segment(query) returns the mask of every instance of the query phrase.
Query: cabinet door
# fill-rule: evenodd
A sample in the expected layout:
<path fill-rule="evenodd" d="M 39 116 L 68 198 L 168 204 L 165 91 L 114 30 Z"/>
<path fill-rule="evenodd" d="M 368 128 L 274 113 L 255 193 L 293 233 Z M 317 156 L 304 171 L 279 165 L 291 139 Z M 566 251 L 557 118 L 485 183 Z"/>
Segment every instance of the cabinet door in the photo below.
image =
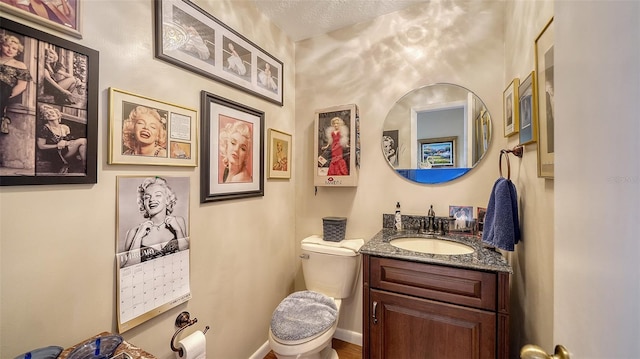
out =
<path fill-rule="evenodd" d="M 430 359 L 496 359 L 496 314 L 491 312 L 381 291 L 371 289 L 370 308 L 371 315 L 369 319 L 371 358 L 388 359 L 415 359 L 419 358 Z"/>

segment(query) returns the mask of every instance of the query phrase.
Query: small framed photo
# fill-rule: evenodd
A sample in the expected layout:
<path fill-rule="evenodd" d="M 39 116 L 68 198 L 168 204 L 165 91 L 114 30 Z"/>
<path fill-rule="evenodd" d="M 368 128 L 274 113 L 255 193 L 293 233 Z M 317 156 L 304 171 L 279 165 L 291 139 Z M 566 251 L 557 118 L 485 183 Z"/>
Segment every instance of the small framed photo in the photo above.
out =
<path fill-rule="evenodd" d="M 483 230 L 484 223 L 487 209 L 483 207 L 478 207 L 477 210 L 477 228 L 478 232 L 482 232 Z"/>
<path fill-rule="evenodd" d="M 252 197 L 264 196 L 264 112 L 218 96 L 202 90 L 201 94 L 202 116 L 201 151 L 201 203 Z"/>
<path fill-rule="evenodd" d="M 538 114 L 538 144 L 537 148 L 538 176 L 546 178 L 553 179 L 554 175 L 554 85 L 554 34 L 553 19 L 552 17 L 535 41 L 535 58 L 537 77 L 537 98 L 539 99 L 537 108 Z"/>
<path fill-rule="evenodd" d="M 4 11 L 30 21 L 78 38 L 83 38 L 80 32 L 81 4 L 86 0 L 67 0 L 45 1 L 31 1 L 25 0 L 21 1 L 11 0 L 0 0 L 0 10 Z"/>
<path fill-rule="evenodd" d="M 155 54 L 157 58 L 198 74 L 231 86 L 279 105 L 283 106 L 283 63 L 279 60 L 198 6 L 193 1 L 171 0 L 155 0 Z"/>
<path fill-rule="evenodd" d="M 456 136 L 447 137 L 424 139 L 419 139 L 419 157 L 420 163 L 418 163 L 418 168 L 447 167 L 456 167 Z"/>
<path fill-rule="evenodd" d="M 473 218 L 473 206 L 449 206 L 449 214 L 451 225 L 450 223 L 449 230 L 452 231 L 462 231 L 464 232 L 472 230 Z"/>
<path fill-rule="evenodd" d="M 273 129 L 269 129 L 268 132 L 268 178 L 279 178 L 290 179 L 291 173 L 292 135 Z"/>
<path fill-rule="evenodd" d="M 109 137 L 109 164 L 165 165 L 170 166 L 196 166 L 198 150 L 197 143 L 197 111 L 192 109 L 113 88 L 109 88 L 109 120 L 110 124 Z"/>
<path fill-rule="evenodd" d="M 504 137 L 508 137 L 515 134 L 519 132 L 519 109 L 517 105 L 516 107 L 516 102 L 519 97 L 518 95 L 519 79 L 515 77 L 513 80 L 503 93 L 503 103 L 504 125 Z"/>
<path fill-rule="evenodd" d="M 524 145 L 537 142 L 537 104 L 536 81 L 536 72 L 532 71 L 523 82 L 520 83 L 518 91 L 519 95 L 518 107 L 519 117 L 519 144 Z"/>
<path fill-rule="evenodd" d="M 4 18 L 0 18 L 0 43 L 3 49 L 2 89 L 0 99 L 0 185 L 81 184 L 92 184 L 97 182 L 99 52 Z M 9 49 L 6 57 L 4 48 Z"/>

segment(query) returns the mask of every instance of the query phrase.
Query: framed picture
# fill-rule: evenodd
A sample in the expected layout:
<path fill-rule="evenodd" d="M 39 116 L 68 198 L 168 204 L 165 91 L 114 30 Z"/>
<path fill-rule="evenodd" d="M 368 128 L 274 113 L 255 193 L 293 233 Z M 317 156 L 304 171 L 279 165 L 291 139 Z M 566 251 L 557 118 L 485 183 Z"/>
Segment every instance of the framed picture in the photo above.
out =
<path fill-rule="evenodd" d="M 483 207 L 478 207 L 477 210 L 477 231 L 482 233 L 485 220 L 486 213 L 487 209 Z"/>
<path fill-rule="evenodd" d="M 268 172 L 268 178 L 284 178 L 289 179 L 291 176 L 291 169 L 292 139 L 291 135 L 274 129 L 268 129 L 268 165 L 269 163 Z"/>
<path fill-rule="evenodd" d="M 518 95 L 519 79 L 515 77 L 503 93 L 503 103 L 504 125 L 504 137 L 508 137 L 515 134 L 519 132 L 519 108 L 515 105 L 516 101 L 519 97 Z"/>
<path fill-rule="evenodd" d="M 202 114 L 201 151 L 201 203 L 242 198 L 264 196 L 264 112 L 246 106 L 204 91 L 201 91 Z"/>
<path fill-rule="evenodd" d="M 383 153 L 387 161 L 392 167 L 397 168 L 398 166 L 399 130 L 389 130 L 387 131 L 383 131 L 382 145 L 383 149 Z"/>
<path fill-rule="evenodd" d="M 43 25 L 78 38 L 82 38 L 80 31 L 80 20 L 81 16 L 80 5 L 85 0 L 59 0 L 41 1 L 19 0 L 0 0 L 0 10 L 20 17 L 38 24 Z"/>
<path fill-rule="evenodd" d="M 117 214 L 116 231 L 117 295 L 118 331 L 122 333 L 190 299 L 189 267 L 190 251 L 189 222 L 190 177 L 132 176 L 117 176 Z M 171 275 L 162 275 L 170 271 Z"/>
<path fill-rule="evenodd" d="M 360 137 L 359 110 L 356 104 L 348 104 L 321 109 L 315 112 L 314 130 L 315 134 L 314 143 L 315 156 L 314 167 L 314 185 L 330 187 L 357 187 L 360 158 Z"/>
<path fill-rule="evenodd" d="M 16 49 L 15 55 L 3 64 L 3 88 L 0 100 L 0 185 L 71 184 L 97 183 L 98 97 L 99 52 L 3 18 L 0 18 L 0 31 L 2 46 L 9 45 Z M 5 91 L 5 79 L 14 85 Z M 4 72 L 5 67 L 13 70 Z"/>
<path fill-rule="evenodd" d="M 538 177 L 553 178 L 554 174 L 554 85 L 554 35 L 553 18 L 551 18 L 535 41 L 535 63 L 537 75 L 537 85 L 536 83 L 538 103 L 538 144 L 537 148 L 538 162 Z"/>
<path fill-rule="evenodd" d="M 520 83 L 518 90 L 519 96 L 518 113 L 519 111 L 519 144 L 524 145 L 537 142 L 537 104 L 536 81 L 536 73 L 534 69 L 527 77 L 524 81 Z"/>
<path fill-rule="evenodd" d="M 198 150 L 197 139 L 197 111 L 192 109 L 134 94 L 114 88 L 109 88 L 109 164 L 165 165 L 170 166 L 196 166 Z"/>
<path fill-rule="evenodd" d="M 190 1 L 174 0 L 156 0 L 155 5 L 155 57 L 198 74 L 226 84 L 279 105 L 283 106 L 283 63 Z"/>
<path fill-rule="evenodd" d="M 449 206 L 449 214 L 451 225 L 450 223 L 449 230 L 452 231 L 469 231 L 473 229 L 473 206 Z"/>
<path fill-rule="evenodd" d="M 456 167 L 456 160 L 455 162 L 456 155 L 455 150 L 456 146 L 457 136 L 447 137 L 424 139 L 418 139 L 419 147 L 419 159 L 418 168 L 447 167 Z"/>

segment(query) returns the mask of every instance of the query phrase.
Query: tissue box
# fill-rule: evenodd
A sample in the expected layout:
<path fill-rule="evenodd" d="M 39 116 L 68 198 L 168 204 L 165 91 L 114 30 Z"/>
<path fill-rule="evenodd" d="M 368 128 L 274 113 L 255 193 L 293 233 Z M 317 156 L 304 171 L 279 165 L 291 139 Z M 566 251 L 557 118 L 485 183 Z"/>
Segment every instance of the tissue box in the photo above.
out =
<path fill-rule="evenodd" d="M 344 217 L 323 217 L 323 239 L 327 241 L 338 242 L 342 241 L 345 237 L 347 219 Z"/>

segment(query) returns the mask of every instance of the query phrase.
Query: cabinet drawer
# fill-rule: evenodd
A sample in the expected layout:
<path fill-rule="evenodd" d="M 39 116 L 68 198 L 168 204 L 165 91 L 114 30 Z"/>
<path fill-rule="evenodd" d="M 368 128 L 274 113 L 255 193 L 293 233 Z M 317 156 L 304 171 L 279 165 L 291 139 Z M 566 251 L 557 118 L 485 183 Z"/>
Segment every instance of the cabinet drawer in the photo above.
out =
<path fill-rule="evenodd" d="M 496 311 L 496 299 L 497 277 L 494 273 L 413 262 L 401 261 L 392 259 L 376 257 L 370 257 L 370 287 L 430 299 L 482 309 Z"/>

